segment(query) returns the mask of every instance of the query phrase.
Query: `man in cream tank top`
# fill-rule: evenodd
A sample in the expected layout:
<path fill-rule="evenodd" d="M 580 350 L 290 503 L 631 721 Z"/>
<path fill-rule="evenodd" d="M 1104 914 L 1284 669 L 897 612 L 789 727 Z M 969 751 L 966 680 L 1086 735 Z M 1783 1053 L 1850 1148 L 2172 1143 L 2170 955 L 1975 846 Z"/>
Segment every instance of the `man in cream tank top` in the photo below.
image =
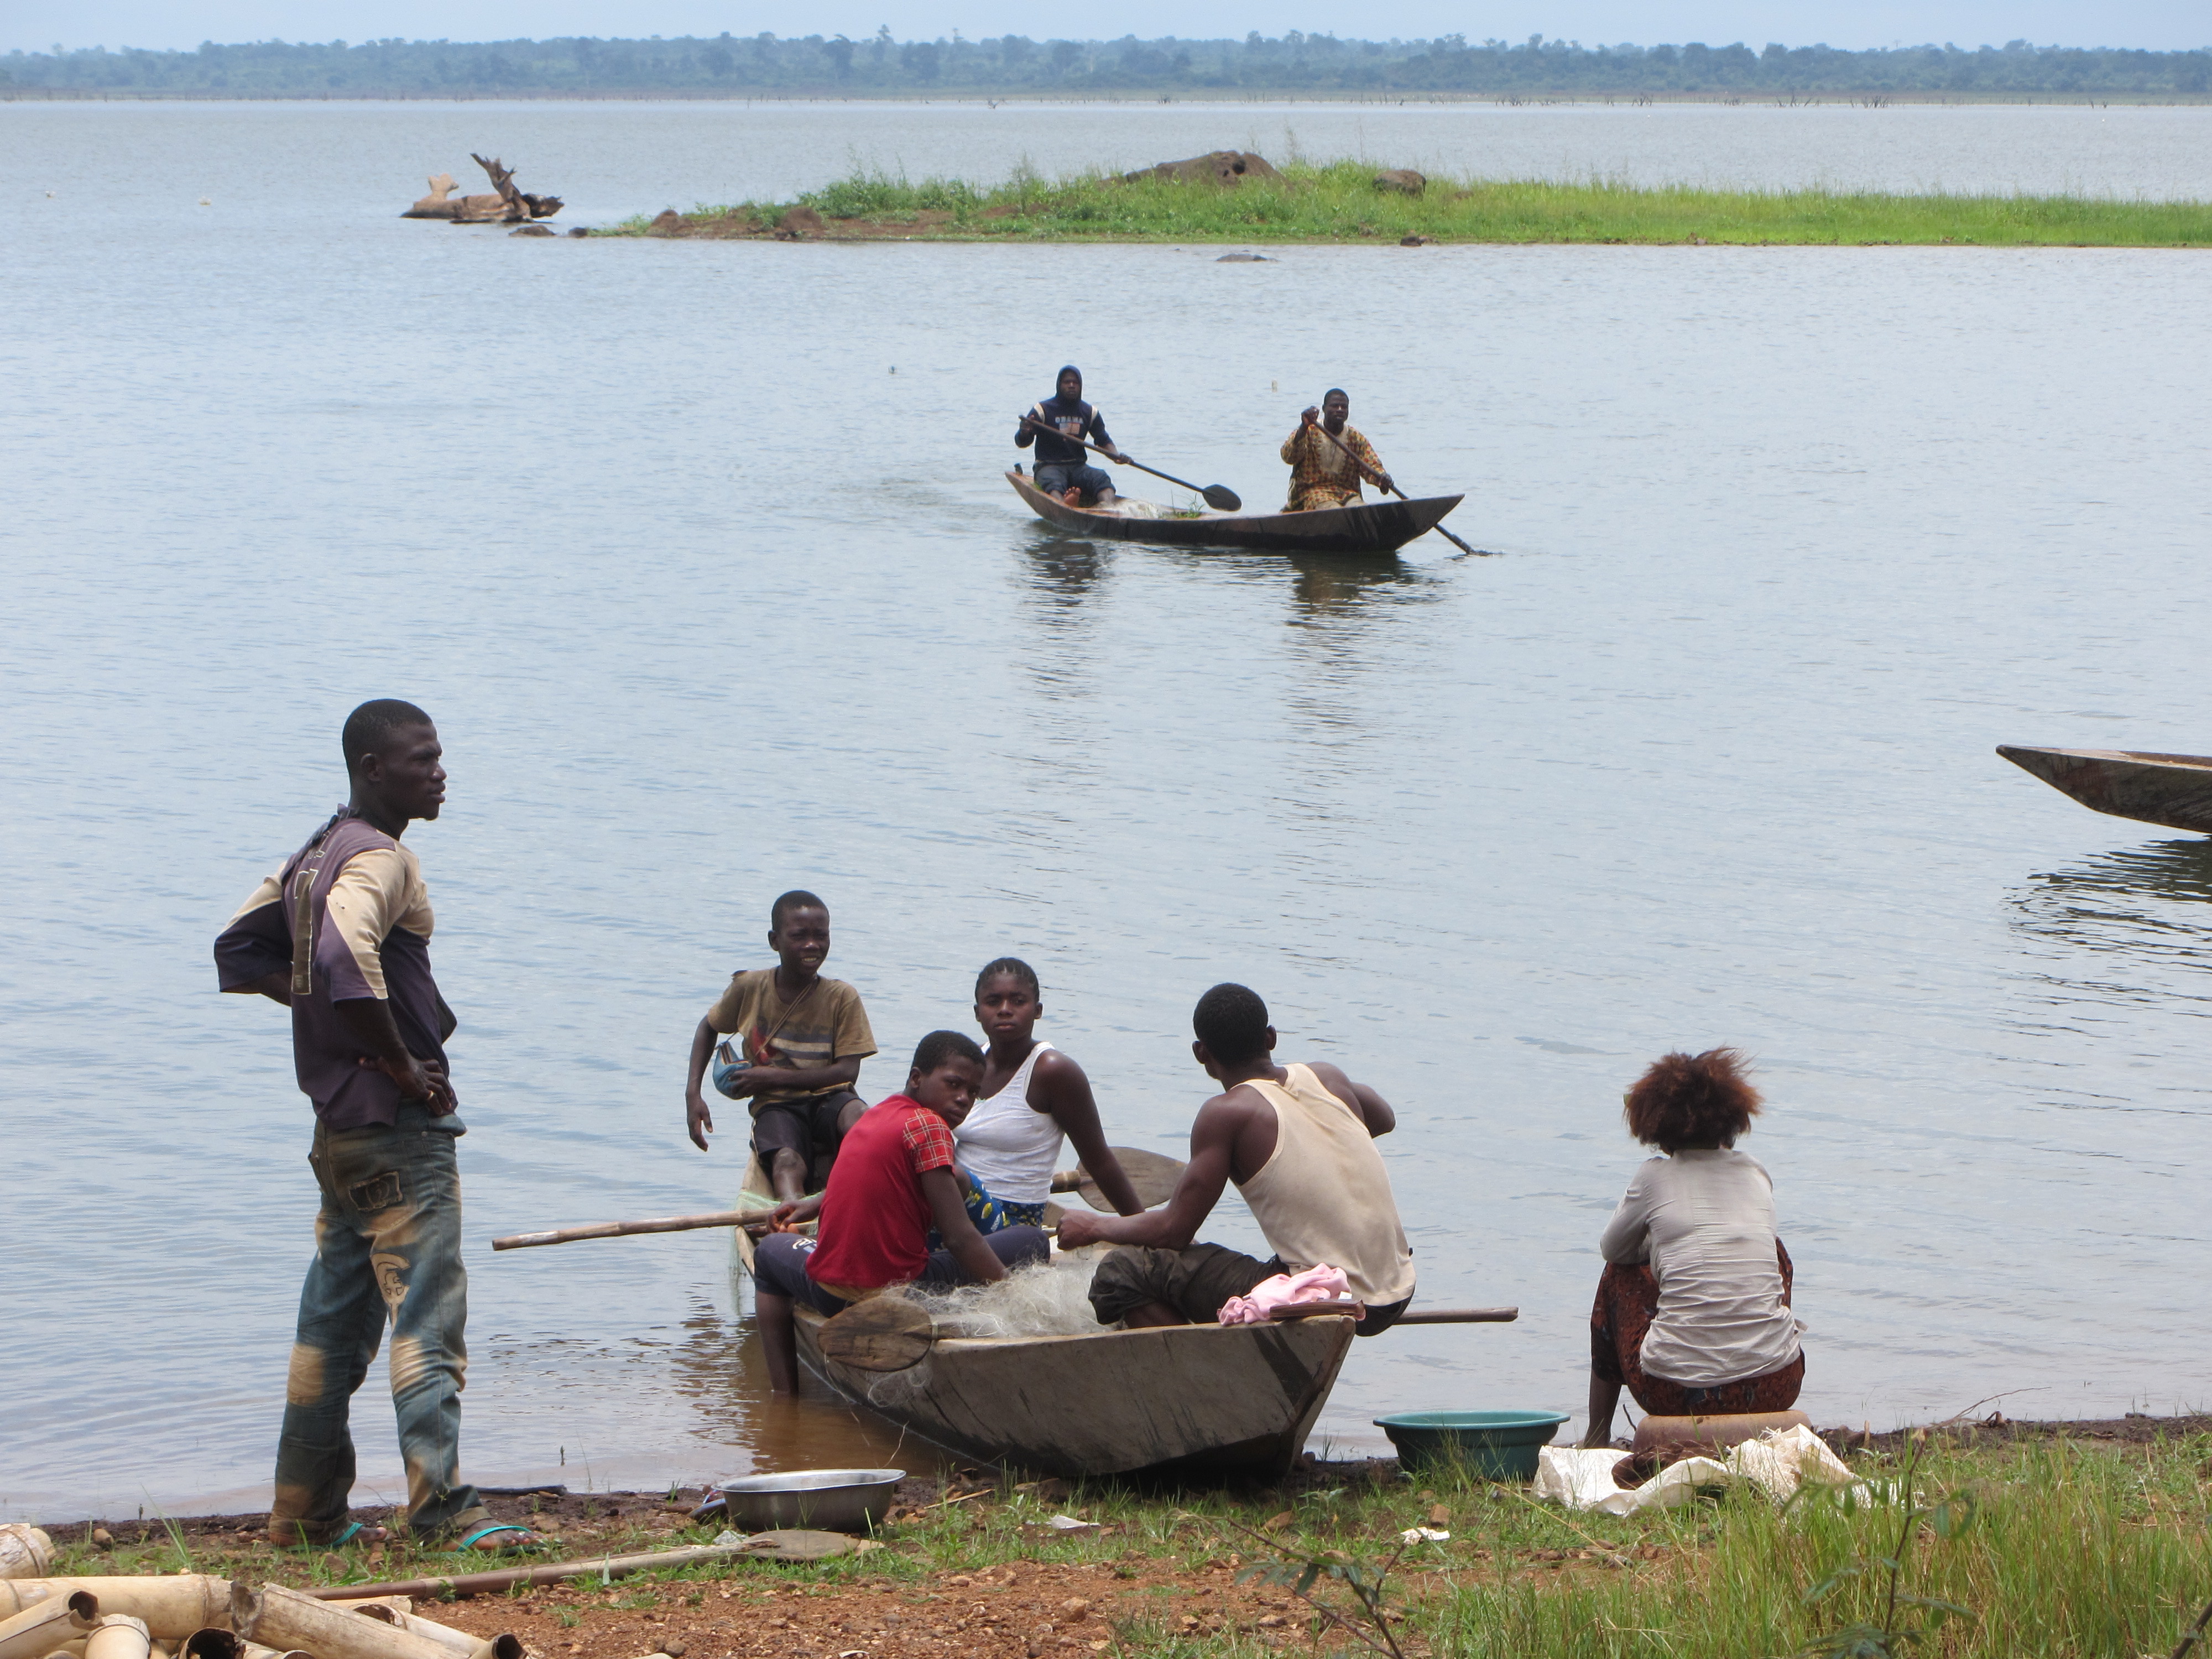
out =
<path fill-rule="evenodd" d="M 1089 1295 L 1100 1323 L 1142 1327 L 1214 1321 L 1222 1304 L 1276 1274 L 1326 1263 L 1343 1270 L 1367 1315 L 1356 1328 L 1359 1335 L 1376 1335 L 1402 1316 L 1415 1288 L 1412 1256 L 1375 1139 L 1395 1127 L 1395 1112 L 1378 1094 L 1326 1062 L 1277 1066 L 1272 1057 L 1277 1037 L 1261 999 L 1246 987 L 1223 983 L 1202 996 L 1194 1014 L 1194 1055 L 1224 1091 L 1203 1104 L 1193 1126 L 1189 1163 L 1166 1206 L 1119 1218 L 1072 1210 L 1061 1219 L 1060 1243 L 1068 1249 L 1099 1241 L 1129 1247 L 1109 1253 L 1095 1273 Z M 1268 1261 L 1194 1239 L 1231 1180 L 1234 1180 L 1276 1256 Z"/>

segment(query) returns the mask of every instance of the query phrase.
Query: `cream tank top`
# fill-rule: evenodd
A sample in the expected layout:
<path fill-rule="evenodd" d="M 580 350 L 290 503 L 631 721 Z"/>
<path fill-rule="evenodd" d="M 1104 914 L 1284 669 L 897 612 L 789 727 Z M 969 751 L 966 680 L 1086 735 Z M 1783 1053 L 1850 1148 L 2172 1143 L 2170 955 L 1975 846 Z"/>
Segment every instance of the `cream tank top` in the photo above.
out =
<path fill-rule="evenodd" d="M 959 1160 L 976 1182 L 996 1198 L 1024 1204 L 1046 1203 L 1050 1198 L 1050 1184 L 1064 1133 L 1054 1117 L 1032 1109 L 1026 1095 L 1038 1059 L 1054 1045 L 1039 1039 L 1001 1091 L 976 1103 L 955 1133 Z"/>
<path fill-rule="evenodd" d="M 1245 1084 L 1267 1100 L 1275 1111 L 1279 1133 L 1275 1150 L 1261 1170 L 1241 1187 L 1242 1194 L 1276 1255 L 1293 1273 L 1323 1261 L 1345 1271 L 1353 1294 L 1369 1305 L 1387 1306 L 1411 1297 L 1416 1283 L 1412 1255 L 1378 1147 L 1356 1109 L 1328 1091 L 1308 1066 L 1289 1065 L 1284 1084 L 1257 1079 Z"/>

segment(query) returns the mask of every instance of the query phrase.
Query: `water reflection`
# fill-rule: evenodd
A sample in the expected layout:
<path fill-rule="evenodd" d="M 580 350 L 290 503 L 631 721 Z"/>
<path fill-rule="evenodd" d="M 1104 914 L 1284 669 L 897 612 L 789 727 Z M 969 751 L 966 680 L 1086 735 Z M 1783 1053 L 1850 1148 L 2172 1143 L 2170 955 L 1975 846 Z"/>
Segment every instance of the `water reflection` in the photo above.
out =
<path fill-rule="evenodd" d="M 898 1425 L 843 1401 L 810 1375 L 804 1375 L 797 1397 L 777 1396 L 769 1387 L 763 1357 L 750 1317 L 727 1318 L 702 1297 L 683 1322 L 683 1337 L 667 1351 L 674 1390 L 696 1413 L 696 1436 L 726 1449 L 728 1474 L 817 1468 L 898 1467 L 915 1473 L 936 1469 L 945 1462 L 945 1454 L 906 1434 Z"/>
<path fill-rule="evenodd" d="M 2008 897 L 2009 925 L 2026 946 L 2033 980 L 2051 1006 L 2164 1002 L 2201 1018 L 2212 1002 L 2212 842 L 2194 836 L 2110 850 L 2069 868 L 2037 874 Z"/>
<path fill-rule="evenodd" d="M 1422 592 L 1431 585 L 1425 574 L 1394 556 L 1384 558 L 1347 555 L 1299 555 L 1284 558 L 1294 573 L 1291 598 L 1299 620 L 1311 623 L 1346 619 L 1361 614 L 1373 600 L 1432 597 Z"/>
<path fill-rule="evenodd" d="M 1049 628 L 1064 628 L 1074 620 L 1074 615 L 1111 573 L 1112 552 L 1109 544 L 1039 531 L 1032 533 L 1024 551 L 1029 566 L 1027 587 L 1040 621 Z"/>

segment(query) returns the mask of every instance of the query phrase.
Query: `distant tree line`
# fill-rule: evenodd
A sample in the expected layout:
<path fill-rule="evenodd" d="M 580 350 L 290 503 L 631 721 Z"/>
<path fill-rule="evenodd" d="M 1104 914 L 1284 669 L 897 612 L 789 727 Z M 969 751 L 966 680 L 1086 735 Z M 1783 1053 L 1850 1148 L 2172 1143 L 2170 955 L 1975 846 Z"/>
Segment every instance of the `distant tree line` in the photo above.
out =
<path fill-rule="evenodd" d="M 2037 47 L 2024 40 L 1969 50 L 1949 45 L 1850 52 L 1822 46 L 1583 45 L 1533 35 L 1521 43 L 1448 37 L 1375 42 L 1291 31 L 1275 38 L 1037 42 L 1024 36 L 898 41 L 885 28 L 859 40 L 839 36 L 519 40 L 204 44 L 195 51 L 83 49 L 0 56 L 0 85 L 49 90 L 245 96 L 660 94 L 690 96 L 775 94 L 2038 94 L 2203 95 L 2212 85 L 2212 47 L 2185 52 Z"/>

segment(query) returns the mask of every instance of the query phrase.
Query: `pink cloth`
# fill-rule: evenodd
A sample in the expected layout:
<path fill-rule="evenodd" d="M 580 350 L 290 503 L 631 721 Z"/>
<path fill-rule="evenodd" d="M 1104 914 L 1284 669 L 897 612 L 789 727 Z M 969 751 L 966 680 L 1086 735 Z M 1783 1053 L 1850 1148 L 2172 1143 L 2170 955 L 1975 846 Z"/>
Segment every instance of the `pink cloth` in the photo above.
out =
<path fill-rule="evenodd" d="M 1343 1270 L 1322 1262 L 1294 1275 L 1279 1274 L 1260 1282 L 1248 1295 L 1231 1297 L 1218 1310 L 1218 1318 L 1223 1325 L 1267 1322 L 1276 1307 L 1348 1298 L 1350 1294 L 1347 1279 Z M 1347 1302 L 1348 1310 L 1358 1308 L 1358 1304 Z"/>

